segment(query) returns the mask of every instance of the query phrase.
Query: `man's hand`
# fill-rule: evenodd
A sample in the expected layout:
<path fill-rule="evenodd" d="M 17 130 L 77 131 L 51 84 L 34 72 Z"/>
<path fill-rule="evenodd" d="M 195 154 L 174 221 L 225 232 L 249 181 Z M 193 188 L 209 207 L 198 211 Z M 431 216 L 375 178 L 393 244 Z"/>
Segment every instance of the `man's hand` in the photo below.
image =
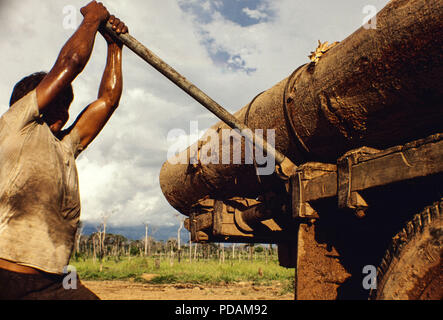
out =
<path fill-rule="evenodd" d="M 118 35 L 127 33 L 128 32 L 128 28 L 125 24 L 124 22 L 117 18 L 113 15 L 111 15 L 108 21 L 112 26 L 112 28 Z M 106 32 L 103 28 L 99 28 L 99 31 L 104 38 L 107 42 L 109 44 L 115 43 L 119 45 L 119 47 L 122 47 L 123 45 L 120 41 L 116 40 Z"/>
<path fill-rule="evenodd" d="M 91 2 L 80 10 L 81 14 L 83 15 L 85 19 L 90 19 L 92 20 L 100 23 L 108 20 L 110 16 L 109 12 L 106 8 L 101 2 L 91 1 Z"/>
<path fill-rule="evenodd" d="M 109 23 L 111 24 L 114 31 L 118 34 L 124 34 L 128 32 L 128 27 L 126 26 L 124 22 L 112 15 L 109 19 Z"/>

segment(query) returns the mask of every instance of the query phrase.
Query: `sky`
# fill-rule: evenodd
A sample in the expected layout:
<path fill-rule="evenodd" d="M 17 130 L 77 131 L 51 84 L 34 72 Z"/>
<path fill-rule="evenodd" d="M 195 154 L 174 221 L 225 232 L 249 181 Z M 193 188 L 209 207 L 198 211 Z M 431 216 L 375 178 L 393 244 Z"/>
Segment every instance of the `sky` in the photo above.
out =
<path fill-rule="evenodd" d="M 374 7 L 378 12 L 387 4 L 388 0 L 319 0 L 314 2 L 297 0 L 134 0 L 127 1 L 108 0 L 103 2 L 110 12 L 125 21 L 133 36 L 229 111 L 236 112 L 260 92 L 264 91 L 289 75 L 300 65 L 308 62 L 308 56 L 317 46 L 317 41 L 341 41 L 358 29 Z M 82 204 L 81 220 L 86 223 L 99 224 L 103 216 L 107 216 L 107 224 L 121 227 L 138 226 L 147 223 L 158 226 L 178 226 L 180 215 L 166 201 L 159 187 L 159 174 L 161 166 L 167 159 L 168 149 L 177 142 L 168 138 L 168 133 L 179 128 L 188 134 L 177 137 L 183 144 L 183 150 L 199 138 L 190 132 L 190 121 L 197 121 L 201 133 L 219 120 L 200 105 L 126 48 L 123 58 L 124 89 L 119 108 L 99 136 L 77 160 Z M 13 86 L 22 78 L 36 71 L 50 71 L 61 48 L 82 21 L 80 10 L 88 1 L 66 0 L 0 0 L 0 18 L 2 25 L 0 71 L 0 115 L 6 111 Z M 73 83 L 75 99 L 71 106 L 69 126 L 83 109 L 96 98 L 106 59 L 106 45 L 98 33 L 92 57 L 84 71 Z"/>

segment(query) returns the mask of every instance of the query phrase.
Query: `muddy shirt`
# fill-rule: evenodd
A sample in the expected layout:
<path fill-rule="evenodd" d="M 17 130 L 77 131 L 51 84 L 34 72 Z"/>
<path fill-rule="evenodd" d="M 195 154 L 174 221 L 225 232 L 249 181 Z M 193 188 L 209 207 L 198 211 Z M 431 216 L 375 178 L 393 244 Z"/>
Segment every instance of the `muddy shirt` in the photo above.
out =
<path fill-rule="evenodd" d="M 47 272 L 60 274 L 68 263 L 73 249 L 75 234 L 78 225 L 80 212 L 80 203 L 77 172 L 75 159 L 82 150 L 78 133 L 74 128 L 69 134 L 63 133 L 61 141 L 53 135 L 47 124 L 43 122 L 38 109 L 36 91 L 34 90 L 13 105 L 0 119 L 0 258 L 36 268 Z"/>

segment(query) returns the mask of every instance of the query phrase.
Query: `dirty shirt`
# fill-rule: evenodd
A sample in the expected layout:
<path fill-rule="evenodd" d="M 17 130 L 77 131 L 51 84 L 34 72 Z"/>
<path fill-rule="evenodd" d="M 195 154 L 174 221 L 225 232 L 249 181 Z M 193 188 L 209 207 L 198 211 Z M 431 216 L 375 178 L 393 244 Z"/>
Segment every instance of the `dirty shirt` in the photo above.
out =
<path fill-rule="evenodd" d="M 62 132 L 62 138 L 55 137 L 46 123 L 42 121 L 37 102 L 36 91 L 34 90 L 15 103 L 0 119 L 0 258 L 39 269 L 46 272 L 59 274 L 63 273 L 63 268 L 67 266 L 72 252 L 80 214 L 80 202 L 77 171 L 75 160 L 82 150 L 79 136 L 76 130 Z"/>

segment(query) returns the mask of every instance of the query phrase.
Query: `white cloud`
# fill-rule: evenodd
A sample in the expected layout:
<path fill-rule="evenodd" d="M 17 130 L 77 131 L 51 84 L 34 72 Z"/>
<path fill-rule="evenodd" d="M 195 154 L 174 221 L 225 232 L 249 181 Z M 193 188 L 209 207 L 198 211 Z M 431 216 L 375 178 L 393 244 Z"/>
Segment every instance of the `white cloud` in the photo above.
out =
<path fill-rule="evenodd" d="M 256 9 L 254 10 L 251 9 L 246 7 L 245 9 L 244 7 L 242 11 L 249 17 L 253 19 L 259 20 L 265 18 L 269 16 L 266 13 Z"/>

